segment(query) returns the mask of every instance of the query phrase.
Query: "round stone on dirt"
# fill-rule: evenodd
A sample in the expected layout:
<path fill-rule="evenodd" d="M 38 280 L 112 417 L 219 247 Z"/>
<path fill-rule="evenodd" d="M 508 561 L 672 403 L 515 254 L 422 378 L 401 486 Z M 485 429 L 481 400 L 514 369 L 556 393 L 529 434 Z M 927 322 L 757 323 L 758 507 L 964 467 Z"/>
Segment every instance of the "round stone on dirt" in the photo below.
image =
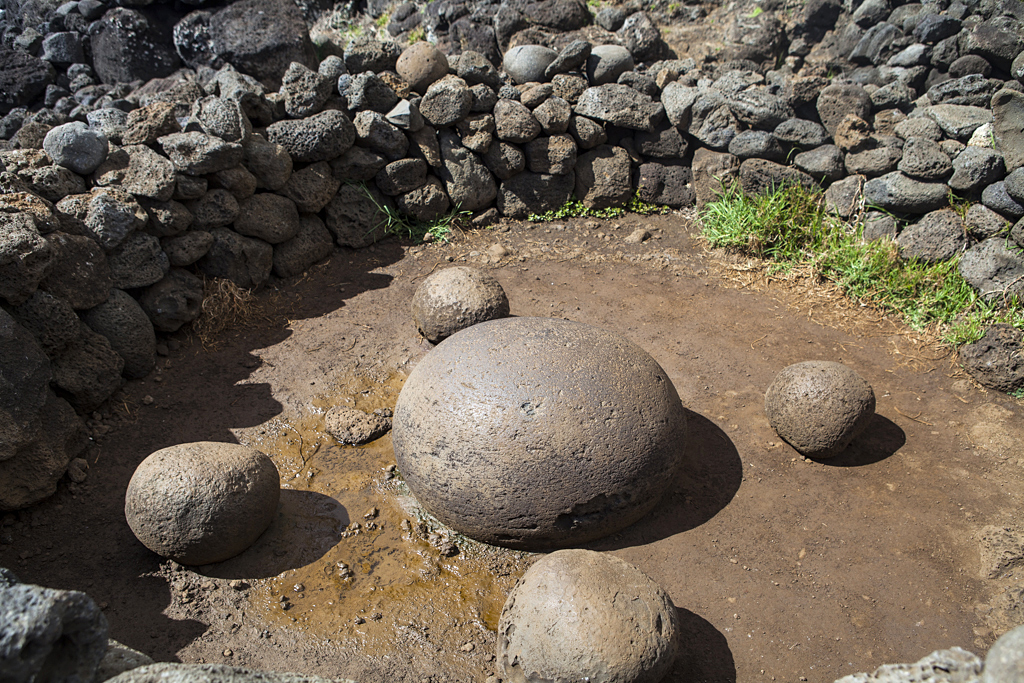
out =
<path fill-rule="evenodd" d="M 342 445 L 361 445 L 374 440 L 384 435 L 391 427 L 391 412 L 387 410 L 379 410 L 369 413 L 357 409 L 344 406 L 337 406 L 330 409 L 325 416 L 325 430 Z"/>
<path fill-rule="evenodd" d="M 280 492 L 279 474 L 272 460 L 261 452 L 237 444 L 214 442 L 196 442 L 176 445 L 154 452 L 139 465 L 132 477 L 126 495 L 125 514 L 129 525 L 136 537 L 153 552 L 186 565 L 200 565 L 223 561 L 243 552 L 267 529 L 276 513 Z"/>
<path fill-rule="evenodd" d="M 822 459 L 836 456 L 847 447 L 854 438 L 864 431 L 873 418 L 875 407 L 875 398 L 871 386 L 857 373 L 843 364 L 829 361 L 808 361 L 789 366 L 780 372 L 766 392 L 765 408 L 770 424 L 780 436 L 802 454 L 808 457 Z"/>
<path fill-rule="evenodd" d="M 463 329 L 482 322 L 509 316 L 509 303 L 506 295 L 500 284 L 491 276 L 473 268 L 457 266 L 438 271 L 430 276 L 418 287 L 412 302 L 412 315 L 419 331 L 427 340 L 435 344 Z"/>
<path fill-rule="evenodd" d="M 498 664 L 506 681 L 542 681 L 590 680 L 610 683 L 653 683 L 662 679 L 672 667 L 678 651 L 679 626 L 675 608 L 665 591 L 636 567 L 616 557 L 588 550 L 574 549 L 555 552 L 537 561 L 516 584 L 503 607 L 498 628 Z"/>
<path fill-rule="evenodd" d="M 648 353 L 616 334 L 576 322 L 544 318 L 510 318 L 478 324 L 452 336 L 429 353 L 412 372 L 397 401 L 392 434 L 397 463 L 416 499 L 441 521 L 467 536 L 488 543 L 534 551 L 581 544 L 623 529 L 649 512 L 674 480 L 686 439 L 686 413 L 668 376 Z"/>

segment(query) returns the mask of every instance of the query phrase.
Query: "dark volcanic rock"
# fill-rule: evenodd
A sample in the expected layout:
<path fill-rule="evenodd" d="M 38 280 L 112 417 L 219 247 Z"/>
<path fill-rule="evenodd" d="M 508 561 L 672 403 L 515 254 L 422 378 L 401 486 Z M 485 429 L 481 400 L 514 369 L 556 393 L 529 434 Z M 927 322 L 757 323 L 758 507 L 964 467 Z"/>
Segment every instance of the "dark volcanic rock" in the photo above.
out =
<path fill-rule="evenodd" d="M 975 343 L 964 345 L 959 352 L 960 360 L 966 370 L 983 385 L 1000 391 L 1011 392 L 1024 388 L 1024 341 L 1021 330 L 1008 325 L 993 325 L 987 329 L 982 339 Z"/>
<path fill-rule="evenodd" d="M 964 250 L 967 244 L 965 227 L 959 216 L 951 209 L 942 209 L 929 213 L 916 223 L 904 229 L 897 238 L 903 258 L 916 258 L 923 261 L 932 263 L 947 260 Z"/>
<path fill-rule="evenodd" d="M 559 176 L 538 174 L 524 171 L 515 175 L 501 183 L 497 195 L 497 205 L 502 214 L 514 218 L 525 218 L 531 214 L 540 214 L 557 209 L 567 201 L 575 189 L 575 178 L 573 172 Z"/>
<path fill-rule="evenodd" d="M 56 72 L 50 64 L 21 50 L 0 47 L 0 111 L 5 111 L 10 108 L 24 106 L 30 104 L 46 90 L 47 85 L 53 82 Z"/>
<path fill-rule="evenodd" d="M 154 78 L 160 78 L 171 75 L 180 65 L 178 56 L 171 47 L 171 35 L 161 22 L 151 21 L 145 11 L 120 7 L 107 12 L 91 33 L 93 53 L 93 64 L 97 77 L 104 83 L 131 82 L 137 80 L 147 81 Z"/>

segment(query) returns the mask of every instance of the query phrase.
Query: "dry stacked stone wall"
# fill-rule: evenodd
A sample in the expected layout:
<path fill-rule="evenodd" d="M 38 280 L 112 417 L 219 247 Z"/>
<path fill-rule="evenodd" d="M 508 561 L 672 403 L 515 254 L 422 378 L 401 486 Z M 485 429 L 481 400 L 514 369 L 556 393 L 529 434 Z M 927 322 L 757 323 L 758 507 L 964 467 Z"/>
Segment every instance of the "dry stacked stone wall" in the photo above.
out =
<path fill-rule="evenodd" d="M 0 509 L 20 507 L 47 495 L 82 442 L 80 419 L 112 396 L 124 377 L 144 377 L 155 365 L 156 334 L 175 332 L 200 314 L 204 278 L 226 278 L 243 289 L 300 273 L 338 248 L 363 248 L 385 237 L 388 211 L 427 222 L 454 210 L 470 211 L 477 226 L 557 209 L 573 197 L 594 209 L 626 205 L 633 198 L 677 208 L 704 204 L 733 181 L 750 195 L 789 183 L 824 188 L 828 205 L 842 217 L 864 224 L 865 239 L 892 237 L 905 257 L 938 262 L 961 254 L 960 271 L 980 293 L 996 298 L 1024 291 L 1024 9 L 1015 0 L 962 0 L 899 4 L 883 0 L 815 0 L 785 14 L 771 3 L 731 15 L 712 59 L 674 59 L 652 17 L 635 6 L 607 7 L 594 15 L 578 0 L 404 3 L 391 8 L 387 37 L 343 38 L 331 28 L 339 10 L 281 0 L 246 0 L 173 15 L 170 5 L 130 8 L 83 0 L 52 7 L 38 0 L 26 0 L 0 17 L 0 343 L 30 350 L 24 357 L 3 356 L 0 373 L 15 389 L 0 398 L 0 410 L 14 417 L 14 436 L 0 444 L 0 480 L 17 482 L 0 493 Z M 676 22 L 698 21 L 703 9 L 675 7 Z M 966 213 L 949 207 L 951 194 L 973 202 Z M 382 16 L 388 4 L 370 2 L 367 13 Z M 1003 330 L 1010 353 L 1020 334 Z"/>

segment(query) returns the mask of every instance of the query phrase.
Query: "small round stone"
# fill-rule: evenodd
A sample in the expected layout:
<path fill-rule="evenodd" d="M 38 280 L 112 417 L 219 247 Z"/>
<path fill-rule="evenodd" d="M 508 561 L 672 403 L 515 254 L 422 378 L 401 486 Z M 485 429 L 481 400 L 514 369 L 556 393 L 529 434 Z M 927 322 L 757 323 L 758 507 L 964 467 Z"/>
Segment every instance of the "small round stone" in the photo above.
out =
<path fill-rule="evenodd" d="M 808 457 L 822 459 L 835 456 L 845 449 L 855 437 L 864 431 L 873 418 L 875 407 L 875 397 L 871 386 L 857 373 L 841 363 L 826 361 L 808 361 L 789 366 L 780 372 L 766 392 L 765 409 L 770 424 L 780 436 L 802 454 Z"/>
<path fill-rule="evenodd" d="M 530 550 L 566 547 L 596 539 L 627 527 L 650 511 L 674 480 L 686 441 L 686 413 L 667 374 L 645 351 L 618 335 L 577 322 L 545 318 L 508 318 L 480 323 L 453 335 L 435 348 L 414 369 L 399 395 L 393 420 L 392 437 L 398 466 L 417 501 L 444 523 L 467 536 L 488 543 Z"/>
<path fill-rule="evenodd" d="M 574 549 L 555 552 L 537 561 L 514 586 L 502 610 L 498 631 L 498 662 L 503 678 L 514 683 L 579 680 L 606 683 L 656 683 L 668 673 L 677 657 L 679 628 L 675 607 L 663 589 L 633 565 L 613 556 L 587 550 Z"/>
<path fill-rule="evenodd" d="M 507 74 L 518 84 L 546 81 L 544 75 L 547 68 L 557 57 L 558 53 L 549 47 L 538 45 L 522 45 L 511 48 L 505 55 L 503 61 L 503 67 Z"/>
<path fill-rule="evenodd" d="M 1024 683 L 1024 626 L 1018 626 L 1001 636 L 990 649 L 985 658 L 985 662 L 981 677 L 981 683 Z"/>
<path fill-rule="evenodd" d="M 93 129 L 81 122 L 71 122 L 53 128 L 47 133 L 43 141 L 44 150 L 54 163 L 81 175 L 91 174 L 106 159 L 109 148 L 106 136 L 99 130 Z"/>
<path fill-rule="evenodd" d="M 266 530 L 275 517 L 280 493 L 279 473 L 268 455 L 242 445 L 216 442 L 196 442 L 176 445 L 154 452 L 139 465 L 132 477 L 126 494 L 125 513 L 129 525 L 138 540 L 155 553 L 186 565 L 200 565 L 226 560 L 244 551 Z"/>
<path fill-rule="evenodd" d="M 420 41 L 405 49 L 397 60 L 396 69 L 397 73 L 409 86 L 412 91 L 423 94 L 431 84 L 445 76 L 449 70 L 449 64 L 446 56 L 431 43 L 424 41 Z"/>
<path fill-rule="evenodd" d="M 490 275 L 469 267 L 457 266 L 436 272 L 424 280 L 415 292 L 412 303 L 412 315 L 419 331 L 430 342 L 437 343 L 463 329 L 485 321 L 509 316 L 509 303 L 506 295 L 500 284 Z"/>

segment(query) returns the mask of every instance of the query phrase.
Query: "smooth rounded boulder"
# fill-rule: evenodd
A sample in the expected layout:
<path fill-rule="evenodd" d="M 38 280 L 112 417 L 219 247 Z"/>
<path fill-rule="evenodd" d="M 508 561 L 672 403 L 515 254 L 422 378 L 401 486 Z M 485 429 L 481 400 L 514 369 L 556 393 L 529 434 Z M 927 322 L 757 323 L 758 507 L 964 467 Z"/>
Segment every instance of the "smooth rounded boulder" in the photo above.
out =
<path fill-rule="evenodd" d="M 804 456 L 819 459 L 830 458 L 845 450 L 852 440 L 867 428 L 874 416 L 875 400 L 873 389 L 858 373 L 843 364 L 830 361 L 808 361 L 789 366 L 777 375 L 765 394 L 765 410 L 771 426 L 786 441 Z"/>
<path fill-rule="evenodd" d="M 437 343 L 461 330 L 484 321 L 507 317 L 509 313 L 509 301 L 501 285 L 491 276 L 476 269 L 460 266 L 440 270 L 426 278 L 416 290 L 412 303 L 412 314 L 418 330 L 431 343 Z"/>
<path fill-rule="evenodd" d="M 128 524 L 140 542 L 155 553 L 186 565 L 200 565 L 223 561 L 243 552 L 266 530 L 275 516 L 280 494 L 280 483 L 277 468 L 267 455 L 242 445 L 216 442 L 195 442 L 176 445 L 156 451 L 140 464 L 131 478 L 126 495 L 125 513 Z"/>
<path fill-rule="evenodd" d="M 504 679 L 510 681 L 553 681 L 586 680 L 604 683 L 656 683 L 670 671 L 678 653 L 679 625 L 675 607 L 665 591 L 636 567 L 616 557 L 588 550 L 574 549 L 555 552 L 537 561 L 514 586 L 502 610 L 498 630 L 498 664 Z"/>
<path fill-rule="evenodd" d="M 450 337 L 425 356 L 406 381 L 396 404 L 392 435 L 398 466 L 419 503 L 441 521 L 469 537 L 487 543 L 529 550 L 560 548 L 590 541 L 623 529 L 647 514 L 674 481 L 686 441 L 686 412 L 666 372 L 645 351 L 617 334 L 573 321 L 543 318 L 506 318 L 476 324 Z"/>

